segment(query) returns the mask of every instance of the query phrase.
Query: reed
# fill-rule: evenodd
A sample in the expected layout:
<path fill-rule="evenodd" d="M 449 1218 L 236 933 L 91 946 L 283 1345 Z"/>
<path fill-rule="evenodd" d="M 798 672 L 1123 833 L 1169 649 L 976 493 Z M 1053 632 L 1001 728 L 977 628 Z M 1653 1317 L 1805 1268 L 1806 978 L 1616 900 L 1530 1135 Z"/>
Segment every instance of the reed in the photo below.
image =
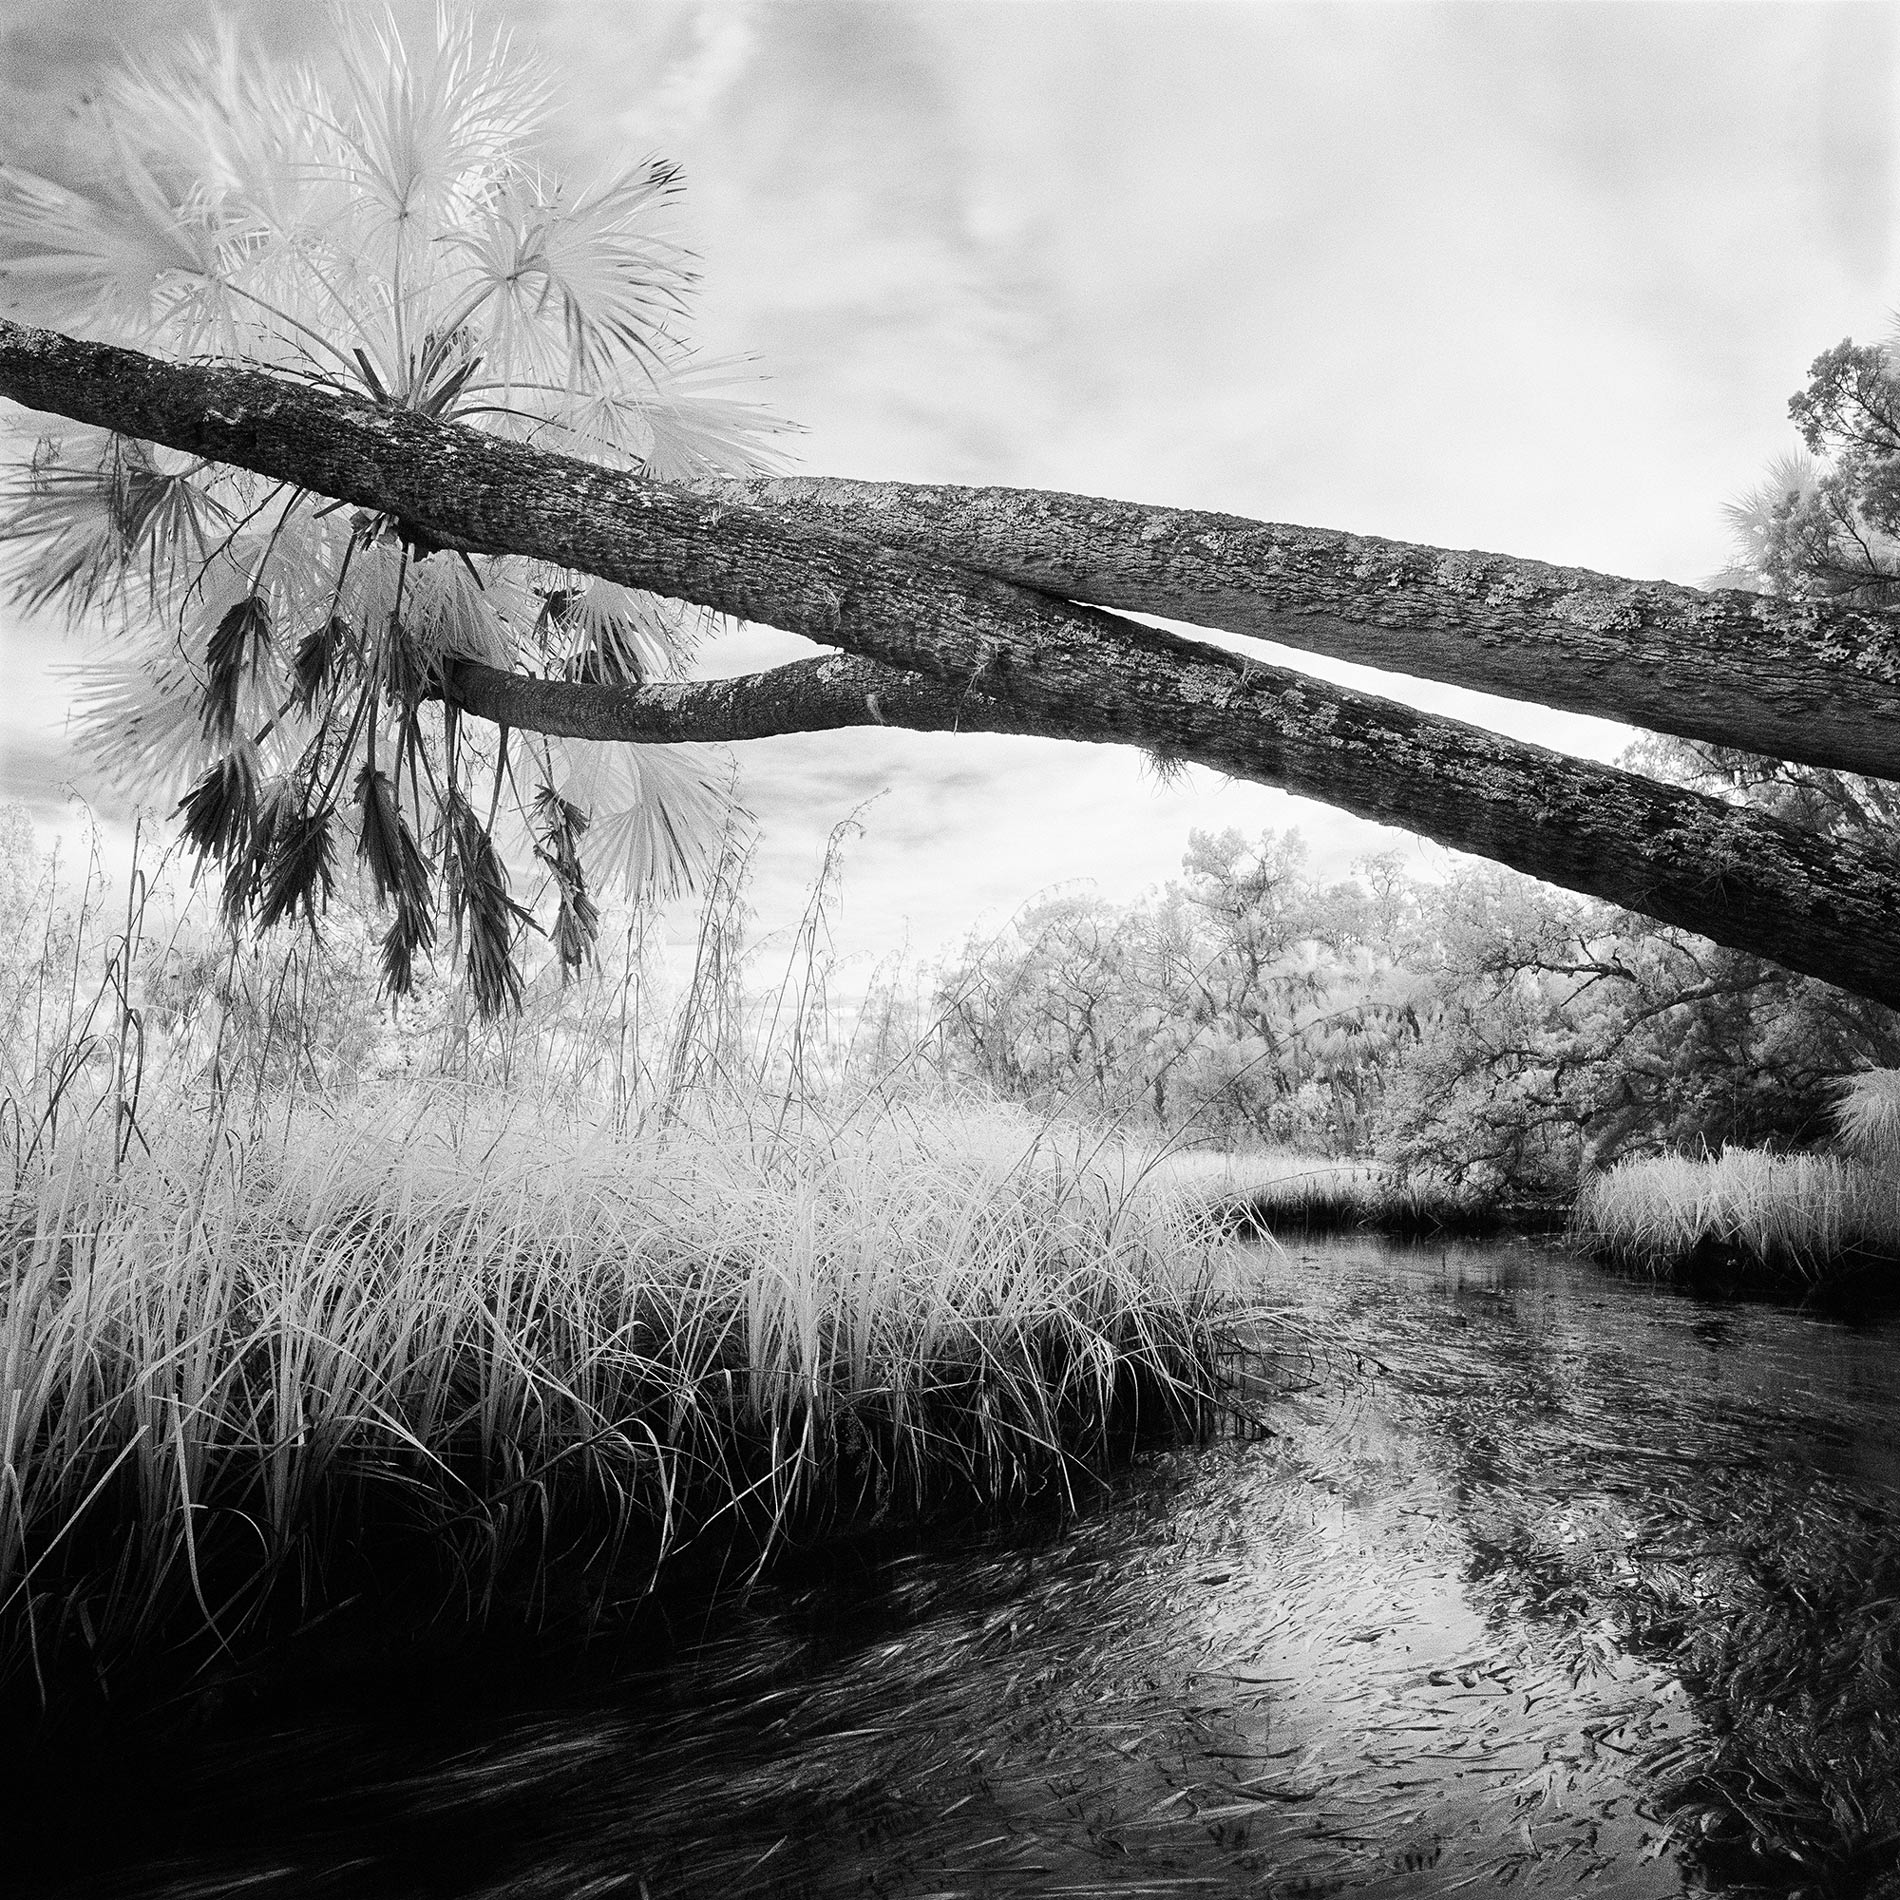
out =
<path fill-rule="evenodd" d="M 1712 1265 L 1815 1285 L 1854 1264 L 1900 1260 L 1900 1170 L 1833 1155 L 1779 1154 L 1734 1148 L 1710 1157 L 1664 1156 L 1629 1159 L 1586 1179 L 1578 1199 L 1574 1230 L 1583 1245 L 1618 1264 L 1654 1273 L 1675 1273 Z"/>

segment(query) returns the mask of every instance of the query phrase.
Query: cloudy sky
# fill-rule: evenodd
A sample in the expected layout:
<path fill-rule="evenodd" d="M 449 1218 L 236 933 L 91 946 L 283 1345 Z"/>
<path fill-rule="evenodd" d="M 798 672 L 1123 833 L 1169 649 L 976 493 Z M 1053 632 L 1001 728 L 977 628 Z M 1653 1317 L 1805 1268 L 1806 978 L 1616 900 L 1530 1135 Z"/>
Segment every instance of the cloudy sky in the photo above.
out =
<path fill-rule="evenodd" d="M 1231 511 L 1694 582 L 1723 564 L 1722 505 L 1791 442 L 1784 406 L 1814 354 L 1844 336 L 1882 333 L 1895 303 L 1896 13 L 1891 5 L 1283 5 L 1089 1 L 507 0 L 481 9 L 553 65 L 563 157 L 584 172 L 660 150 L 685 165 L 691 235 L 705 268 L 699 331 L 710 350 L 755 358 L 766 399 L 801 426 L 795 466 L 810 473 L 1042 486 Z M 746 747 L 745 793 L 764 824 L 758 904 L 768 925 L 792 916 L 831 823 L 872 801 L 850 861 L 841 948 L 927 951 L 1065 879 L 1124 897 L 1173 873 L 1192 827 L 1301 827 L 1325 870 L 1410 840 L 1277 793 L 1200 773 L 1161 788 L 1132 753 L 999 738 L 847 733 Z M 56 164 L 62 114 L 103 61 L 212 16 L 175 0 L 0 0 L 0 157 Z M 76 766 L 61 751 L 57 638 L 4 618 L 1 796 L 55 823 Z M 1558 746 L 1613 758 L 1626 736 L 1603 724 L 1332 665 L 1326 672 Z M 321 56 L 321 11 L 300 0 L 238 0 L 222 10 L 271 47 Z M 802 644 L 751 632 L 708 652 L 707 670 L 738 670 Z M 396 13 L 422 29 L 433 8 L 402 3 Z"/>

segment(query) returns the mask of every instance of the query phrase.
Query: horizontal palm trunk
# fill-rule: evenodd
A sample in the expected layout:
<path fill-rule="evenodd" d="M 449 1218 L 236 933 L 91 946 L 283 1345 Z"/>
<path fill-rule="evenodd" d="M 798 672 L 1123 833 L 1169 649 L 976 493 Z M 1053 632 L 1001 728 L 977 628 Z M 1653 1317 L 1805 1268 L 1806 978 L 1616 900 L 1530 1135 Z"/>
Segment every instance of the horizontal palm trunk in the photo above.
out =
<path fill-rule="evenodd" d="M 1860 845 L 1834 846 L 1756 812 L 1574 759 L 1238 656 L 982 574 L 732 504 L 255 372 L 182 366 L 0 322 L 0 392 L 28 404 L 257 471 L 401 519 L 432 538 L 480 550 L 526 554 L 799 633 L 857 656 L 725 681 L 628 690 L 520 679 L 462 663 L 447 684 L 471 712 L 545 730 L 655 739 L 736 738 L 864 723 L 998 730 L 1138 745 L 1307 794 L 1672 922 L 1890 1003 L 1900 1004 L 1900 883 L 1888 862 Z"/>
<path fill-rule="evenodd" d="M 695 490 L 980 571 L 1062 597 L 1242 633 L 1347 660 L 1814 765 L 1900 779 L 1900 616 L 1887 611 L 1618 578 L 1581 569 L 1210 513 L 1047 492 L 794 477 L 695 484 Z"/>

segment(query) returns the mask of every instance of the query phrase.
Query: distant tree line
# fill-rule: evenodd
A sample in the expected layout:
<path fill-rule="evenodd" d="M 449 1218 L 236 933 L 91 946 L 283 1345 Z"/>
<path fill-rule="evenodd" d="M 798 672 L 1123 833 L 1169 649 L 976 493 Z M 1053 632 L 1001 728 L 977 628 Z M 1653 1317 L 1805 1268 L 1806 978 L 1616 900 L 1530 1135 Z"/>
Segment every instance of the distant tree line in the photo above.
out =
<path fill-rule="evenodd" d="M 1309 874 L 1299 834 L 1194 833 L 1178 880 L 1127 906 L 1081 892 L 1058 892 L 1026 907 L 1000 935 L 972 939 L 942 967 L 933 1002 L 944 1063 L 952 1072 L 1041 1109 L 1106 1115 L 1166 1136 L 1230 1146 L 1279 1145 L 1430 1171 L 1475 1195 L 1567 1196 L 1581 1171 L 1633 1152 L 1745 1144 L 1797 1149 L 1826 1143 L 1842 1078 L 1865 1067 L 1900 1065 L 1900 1017 L 1878 1005 L 1637 916 L 1486 867 L 1463 867 L 1442 884 L 1407 877 L 1392 853 L 1364 861 L 1335 883 Z"/>

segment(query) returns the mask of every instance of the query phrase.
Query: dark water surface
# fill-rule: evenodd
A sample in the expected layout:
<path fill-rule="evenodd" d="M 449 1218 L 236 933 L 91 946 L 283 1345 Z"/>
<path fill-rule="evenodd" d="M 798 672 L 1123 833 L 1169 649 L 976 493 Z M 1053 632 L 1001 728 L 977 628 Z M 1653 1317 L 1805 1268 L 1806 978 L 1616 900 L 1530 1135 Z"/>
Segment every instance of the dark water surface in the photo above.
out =
<path fill-rule="evenodd" d="M 1555 1251 L 1522 1243 L 1421 1248 L 1334 1241 L 1262 1257 L 1263 1292 L 1291 1329 L 1264 1379 L 1274 1436 L 1151 1460 L 1069 1520 L 854 1559 L 755 1591 L 666 1658 L 598 1647 L 586 1672 L 395 1701 L 342 1695 L 290 1718 L 202 1736 L 91 1792 L 47 1893 L 156 1896 L 619 1896 L 885 1893 L 911 1895 L 1573 1893 L 1642 1897 L 1702 1889 L 1840 1892 L 1881 1860 L 1879 1815 L 1841 1813 L 1877 1838 L 1863 1866 L 1707 1852 L 1745 1841 L 1747 1800 L 1657 1803 L 1732 1725 L 1735 1688 L 1767 1648 L 1831 1614 L 1797 1587 L 1762 1583 L 1761 1549 L 1841 1543 L 1892 1518 L 1900 1487 L 1900 1333 L 1764 1305 L 1718 1306 L 1610 1278 Z M 1760 1689 L 1773 1721 L 1805 1693 L 1791 1676 Z M 1721 1654 L 1726 1703 L 1679 1659 Z M 1826 1722 L 1806 1703 L 1788 1721 Z"/>

